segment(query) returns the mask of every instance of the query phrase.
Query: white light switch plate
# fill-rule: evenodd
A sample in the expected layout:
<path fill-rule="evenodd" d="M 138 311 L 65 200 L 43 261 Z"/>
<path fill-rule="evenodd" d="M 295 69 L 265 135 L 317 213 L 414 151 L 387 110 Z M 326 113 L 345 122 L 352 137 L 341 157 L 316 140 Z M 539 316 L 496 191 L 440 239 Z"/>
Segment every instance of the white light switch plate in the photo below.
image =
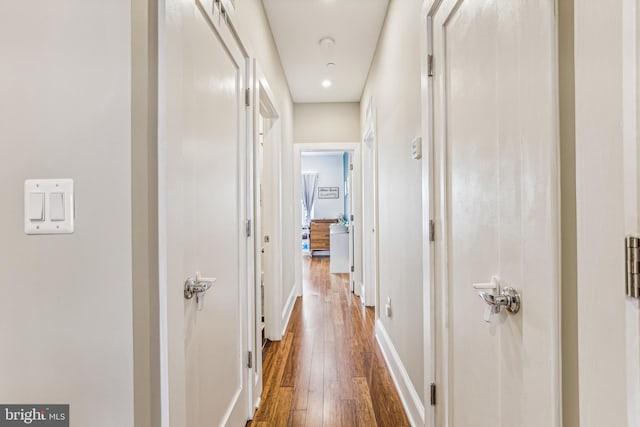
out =
<path fill-rule="evenodd" d="M 422 141 L 421 137 L 416 137 L 412 142 L 411 148 L 412 154 L 412 158 L 415 159 L 421 159 L 422 157 Z"/>
<path fill-rule="evenodd" d="M 24 190 L 24 226 L 26 234 L 69 234 L 74 232 L 74 188 L 72 179 L 34 179 L 25 181 Z M 51 214 L 51 193 L 56 194 L 55 198 L 59 201 L 59 194 L 62 193 L 62 212 L 54 212 L 54 216 L 63 217 L 63 220 L 56 220 L 52 221 Z M 40 209 L 40 206 L 32 206 L 33 203 L 39 203 L 39 194 L 44 194 L 44 215 L 42 219 L 31 219 L 35 216 L 33 212 Z"/>

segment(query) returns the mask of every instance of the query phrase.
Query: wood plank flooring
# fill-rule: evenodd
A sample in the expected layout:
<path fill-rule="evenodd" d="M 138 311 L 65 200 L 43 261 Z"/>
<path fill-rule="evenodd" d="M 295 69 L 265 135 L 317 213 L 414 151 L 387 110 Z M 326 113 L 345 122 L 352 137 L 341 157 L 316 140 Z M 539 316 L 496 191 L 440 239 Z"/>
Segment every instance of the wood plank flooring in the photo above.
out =
<path fill-rule="evenodd" d="M 374 308 L 363 308 L 359 299 L 349 291 L 347 274 L 330 274 L 328 257 L 304 258 L 303 297 L 297 299 L 286 334 L 280 342 L 269 343 L 265 350 L 263 366 L 264 385 L 261 405 L 256 412 L 253 422 L 246 424 L 252 427 L 339 427 L 361 426 L 366 427 L 398 427 L 410 425 L 381 353 L 374 338 Z"/>

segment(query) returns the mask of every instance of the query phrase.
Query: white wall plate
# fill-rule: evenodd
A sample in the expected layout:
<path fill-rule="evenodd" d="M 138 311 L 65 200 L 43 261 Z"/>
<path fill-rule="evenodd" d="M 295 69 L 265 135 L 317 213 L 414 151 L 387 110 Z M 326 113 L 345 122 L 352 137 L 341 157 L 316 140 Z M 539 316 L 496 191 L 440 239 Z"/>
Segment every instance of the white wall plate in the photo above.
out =
<path fill-rule="evenodd" d="M 72 179 L 33 179 L 25 181 L 24 192 L 24 226 L 26 234 L 69 234 L 74 232 L 74 192 Z"/>

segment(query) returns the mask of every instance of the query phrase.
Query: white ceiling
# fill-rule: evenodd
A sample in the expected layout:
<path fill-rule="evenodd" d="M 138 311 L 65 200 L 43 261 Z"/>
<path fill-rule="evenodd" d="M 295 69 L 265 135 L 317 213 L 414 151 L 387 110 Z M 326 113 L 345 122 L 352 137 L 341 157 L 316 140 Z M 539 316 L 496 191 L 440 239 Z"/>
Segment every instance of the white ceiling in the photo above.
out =
<path fill-rule="evenodd" d="M 361 96 L 387 9 L 388 0 L 263 0 L 263 2 L 289 85 L 294 103 L 322 102 L 359 102 Z M 335 39 L 335 45 L 331 48 L 322 47 L 319 43 L 320 39 L 327 36 Z M 325 89 L 321 84 L 324 79 L 329 79 L 332 83 L 331 87 Z M 331 70 L 325 65 L 330 62 L 337 64 Z"/>

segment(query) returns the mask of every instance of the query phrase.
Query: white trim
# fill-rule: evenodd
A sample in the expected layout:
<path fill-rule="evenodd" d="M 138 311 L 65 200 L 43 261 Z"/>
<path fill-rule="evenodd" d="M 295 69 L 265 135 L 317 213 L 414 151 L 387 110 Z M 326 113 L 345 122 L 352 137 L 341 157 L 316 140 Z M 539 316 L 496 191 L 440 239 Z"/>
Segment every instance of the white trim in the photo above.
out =
<path fill-rule="evenodd" d="M 561 257 L 562 251 L 561 214 L 562 196 L 561 183 L 561 165 L 560 110 L 559 39 L 558 4 L 556 1 L 552 8 L 552 13 L 548 16 L 553 32 L 552 43 L 550 47 L 552 80 L 553 88 L 552 93 L 554 106 L 555 146 L 555 163 L 552 167 L 555 185 L 553 189 L 556 206 L 553 226 L 555 235 L 554 262 L 556 286 L 555 295 L 551 294 L 552 300 L 552 313 L 554 325 L 552 350 L 555 357 L 551 362 L 552 375 L 554 379 L 552 393 L 556 405 L 552 408 L 553 420 L 553 427 L 561 427 L 563 423 L 562 346 L 562 266 Z"/>
<path fill-rule="evenodd" d="M 624 164 L 624 178 L 625 186 L 624 190 L 625 206 L 625 233 L 635 235 L 638 231 L 638 196 L 637 192 L 638 180 L 638 174 L 637 165 L 638 161 L 637 132 L 637 82 L 638 76 L 637 67 L 636 27 L 637 11 L 636 0 L 623 0 L 623 6 L 622 47 L 623 51 L 622 82 L 623 94 L 622 117 Z"/>
<path fill-rule="evenodd" d="M 284 338 L 288 326 L 297 297 L 297 290 L 295 284 L 292 288 L 290 293 L 284 306 L 282 311 L 281 326 L 281 334 Z"/>
<path fill-rule="evenodd" d="M 436 383 L 436 353 L 437 349 L 436 338 L 436 309 L 435 252 L 435 248 L 431 241 L 430 234 L 431 220 L 435 220 L 434 186 L 435 178 L 433 120 L 433 78 L 427 77 L 428 73 L 428 55 L 433 53 L 432 28 L 432 21 L 429 15 L 434 0 L 424 0 L 421 15 L 420 35 L 421 49 L 421 89 L 423 158 L 421 175 L 422 189 L 422 217 L 423 307 L 424 388 L 423 403 L 425 410 L 425 426 L 436 427 L 436 408 L 430 404 L 430 384 Z"/>
<path fill-rule="evenodd" d="M 623 0 L 622 7 L 622 34 L 622 76 L 623 98 L 622 112 L 623 124 L 624 182 L 624 214 L 625 224 L 624 231 L 625 235 L 638 235 L 640 225 L 638 213 L 639 197 L 639 176 L 638 165 L 639 161 L 638 144 L 638 86 L 640 77 L 638 65 L 638 47 L 639 39 L 638 34 L 639 8 L 640 4 L 635 0 Z M 640 352 L 640 344 L 637 338 L 640 334 L 640 315 L 636 302 L 627 298 L 626 311 L 626 373 L 627 419 L 629 424 L 634 426 L 640 424 L 640 408 L 637 404 L 640 394 L 640 368 L 637 363 Z"/>
<path fill-rule="evenodd" d="M 252 291 L 249 296 L 250 318 L 250 348 L 253 353 L 255 366 L 249 370 L 251 374 L 249 397 L 251 399 L 249 419 L 253 418 L 254 412 L 258 407 L 261 400 L 263 384 L 262 357 L 262 342 L 261 316 L 265 315 L 265 335 L 269 335 L 268 331 L 274 329 L 279 330 L 280 320 L 279 316 L 273 316 L 278 310 L 270 310 L 265 295 L 265 314 L 261 310 L 261 276 L 262 256 L 261 252 L 262 242 L 262 218 L 260 214 L 259 191 L 261 183 L 260 170 L 262 158 L 258 158 L 260 137 L 258 124 L 261 115 L 274 120 L 278 120 L 279 114 L 274 102 L 275 98 L 264 73 L 255 58 L 252 62 L 251 101 L 252 126 L 251 149 L 250 179 L 252 203 L 251 207 L 253 254 L 253 263 L 250 269 L 253 274 Z M 272 258 L 275 262 L 282 257 L 275 253 Z M 279 301 L 278 296 L 274 295 L 268 301 Z M 274 284 L 282 281 L 274 279 Z M 276 272 L 276 266 L 271 269 Z"/>
<path fill-rule="evenodd" d="M 410 423 L 412 427 L 425 425 L 425 407 L 408 374 L 397 351 L 394 346 L 382 322 L 378 320 L 375 325 L 375 336 L 397 390 Z"/>
<path fill-rule="evenodd" d="M 159 305 L 158 309 L 160 366 L 160 419 L 161 427 L 170 427 L 169 347 L 168 290 L 168 271 L 167 200 L 167 149 L 167 119 L 168 115 L 167 86 L 167 76 L 166 17 L 165 1 L 159 1 L 158 6 L 158 104 L 158 143 L 157 151 L 158 161 L 158 265 L 159 270 L 158 281 L 158 290 Z"/>

